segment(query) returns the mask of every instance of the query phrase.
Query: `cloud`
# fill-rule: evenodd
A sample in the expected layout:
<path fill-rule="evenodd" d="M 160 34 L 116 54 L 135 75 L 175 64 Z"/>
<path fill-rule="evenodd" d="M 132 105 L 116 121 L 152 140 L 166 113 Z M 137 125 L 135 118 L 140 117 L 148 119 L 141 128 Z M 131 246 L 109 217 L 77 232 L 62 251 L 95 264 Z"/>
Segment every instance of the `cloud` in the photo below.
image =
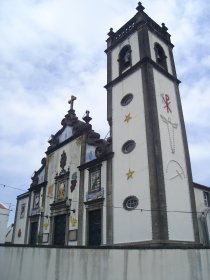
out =
<path fill-rule="evenodd" d="M 93 128 L 104 137 L 109 130 L 106 119 L 106 92 L 103 87 L 106 83 L 106 56 L 103 51 L 107 47 L 105 42 L 110 26 L 116 31 L 136 13 L 137 1 L 117 0 L 110 1 L 102 0 L 77 1 L 65 0 L 19 0 L 15 1 L 7 0 L 2 0 L 0 15 L 0 102 L 1 106 L 0 111 L 0 143 L 1 147 L 0 154 L 0 183 L 27 188 L 30 183 L 30 177 L 34 170 L 40 168 L 40 162 L 47 148 L 49 136 L 62 127 L 60 123 L 69 108 L 67 102 L 72 94 L 78 97 L 75 106 L 77 115 L 81 119 L 87 109 L 90 110 Z M 199 183 L 208 184 L 210 179 L 209 171 L 203 167 L 210 165 L 210 156 L 208 147 L 209 133 L 209 111 L 210 103 L 208 98 L 210 57 L 209 19 L 210 5 L 207 1 L 189 0 L 185 1 L 177 0 L 146 0 L 142 3 L 146 13 L 158 23 L 165 22 L 172 36 L 172 41 L 175 45 L 174 53 L 178 76 L 182 81 L 180 89 L 189 142 L 194 178 Z M 8 202 L 8 196 L 14 205 L 17 193 L 8 193 L 6 189 L 0 188 L 1 200 Z"/>

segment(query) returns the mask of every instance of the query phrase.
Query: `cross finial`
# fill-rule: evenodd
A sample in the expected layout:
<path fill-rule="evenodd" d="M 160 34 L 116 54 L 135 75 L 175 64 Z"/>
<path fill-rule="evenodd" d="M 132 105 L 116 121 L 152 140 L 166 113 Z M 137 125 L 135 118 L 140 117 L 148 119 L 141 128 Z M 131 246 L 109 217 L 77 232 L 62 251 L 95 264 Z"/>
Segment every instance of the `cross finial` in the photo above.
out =
<path fill-rule="evenodd" d="M 76 97 L 72 95 L 70 100 L 67 102 L 71 105 L 70 110 L 75 110 L 73 108 L 73 104 L 74 102 L 77 98 Z"/>

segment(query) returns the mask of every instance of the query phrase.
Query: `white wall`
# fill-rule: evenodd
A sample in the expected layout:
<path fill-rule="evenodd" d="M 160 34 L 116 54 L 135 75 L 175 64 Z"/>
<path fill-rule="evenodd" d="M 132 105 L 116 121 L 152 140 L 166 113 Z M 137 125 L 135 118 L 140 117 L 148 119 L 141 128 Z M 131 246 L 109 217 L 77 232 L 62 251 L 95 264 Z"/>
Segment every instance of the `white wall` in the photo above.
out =
<path fill-rule="evenodd" d="M 4 243 L 5 241 L 5 237 L 7 230 L 7 226 L 9 215 L 9 209 L 6 209 L 0 208 L 0 243 Z"/>
<path fill-rule="evenodd" d="M 149 34 L 150 48 L 152 61 L 153 59 L 156 63 L 156 57 L 154 49 L 154 44 L 156 43 L 160 44 L 164 51 L 167 58 L 166 60 L 168 69 L 168 72 L 171 74 L 173 74 L 172 71 L 171 63 L 168 47 L 164 41 L 163 41 L 157 36 L 153 33 L 149 31 Z"/>
<path fill-rule="evenodd" d="M 143 241 L 152 239 L 151 212 L 149 211 L 141 211 L 140 209 L 151 210 L 150 197 L 149 176 L 147 150 L 147 145 L 145 123 L 145 116 L 144 109 L 141 70 L 139 70 L 134 73 L 113 87 L 112 93 L 113 103 L 113 149 L 114 153 L 113 164 L 113 211 L 114 215 L 113 219 L 114 227 L 114 244 L 121 243 Z M 136 210 L 128 211 L 123 208 L 123 201 L 129 196 L 135 195 L 139 200 L 139 204 Z M 129 140 L 134 140 L 136 143 L 136 147 L 131 153 L 125 154 L 122 151 L 123 144 Z M 132 93 L 134 97 L 132 101 L 126 106 L 122 106 L 120 103 L 122 98 L 128 93 Z M 134 171 L 133 178 L 127 179 L 127 174 L 129 170 Z M 128 123 L 124 121 L 129 112 L 132 119 Z"/>
<path fill-rule="evenodd" d="M 198 212 L 201 211 L 202 211 L 207 208 L 204 202 L 204 199 L 203 190 L 196 188 L 194 188 L 195 197 L 196 207 Z"/>
<path fill-rule="evenodd" d="M 78 212 L 79 190 L 79 183 L 80 175 L 79 171 L 77 167 L 80 165 L 81 149 L 81 142 L 77 138 L 71 142 L 65 145 L 48 156 L 48 175 L 47 179 L 48 183 L 46 192 L 46 196 L 44 216 L 45 216 L 44 223 L 44 229 L 42 233 L 47 234 L 53 229 L 50 229 L 50 218 L 49 220 L 50 212 L 50 204 L 54 201 L 55 195 L 55 178 L 56 174 L 60 172 L 61 170 L 60 164 L 61 154 L 65 151 L 67 158 L 65 169 L 66 171 L 69 167 L 70 171 L 69 182 L 67 187 L 68 189 L 68 198 L 73 200 L 72 201 L 71 209 L 75 209 L 76 211 L 75 213 L 71 212 L 71 216 L 69 220 L 69 230 L 74 230 L 78 229 Z M 77 174 L 77 181 L 75 189 L 71 193 L 71 185 L 72 175 L 76 172 Z M 69 245 L 76 245 L 77 242 L 69 241 Z M 51 193 L 50 188 L 52 191 Z"/>
<path fill-rule="evenodd" d="M 10 280 L 14 279 L 21 280 L 35 280 L 39 279 L 50 280 L 78 280 L 82 279 L 89 280 L 173 280 L 210 280 L 210 249 L 146 249 L 85 249 L 65 248 L 67 249 L 24 247 L 8 247 L 0 246 L 0 264 L 1 280 Z"/>
<path fill-rule="evenodd" d="M 22 199 L 18 199 L 17 202 L 17 215 L 15 223 L 14 240 L 14 244 L 24 244 L 25 235 L 26 229 L 26 224 L 28 208 L 28 204 L 29 196 L 26 197 Z M 23 214 L 22 209 L 23 205 L 25 205 L 25 210 Z"/>
<path fill-rule="evenodd" d="M 139 46 L 138 39 L 138 35 L 139 34 L 135 33 L 133 34 L 121 43 L 117 45 L 115 49 L 112 52 L 112 80 L 113 80 L 119 76 L 119 65 L 118 60 L 120 51 L 125 45 L 129 45 L 131 46 L 132 66 L 139 62 L 140 58 L 139 53 L 139 49 L 138 44 Z"/>
<path fill-rule="evenodd" d="M 156 92 L 156 98 L 158 113 L 160 133 L 164 174 L 166 197 L 166 201 L 168 214 L 169 240 L 174 240 L 193 241 L 194 239 L 191 209 L 188 176 L 184 151 L 183 138 L 179 113 L 177 105 L 176 95 L 174 83 L 154 69 L 154 76 Z M 170 101 L 169 107 L 171 111 L 168 111 L 161 95 L 165 97 L 166 93 Z M 177 211 L 190 212 L 188 213 L 180 213 Z M 175 127 L 172 129 L 172 123 Z M 162 120 L 165 118 L 166 122 Z"/>

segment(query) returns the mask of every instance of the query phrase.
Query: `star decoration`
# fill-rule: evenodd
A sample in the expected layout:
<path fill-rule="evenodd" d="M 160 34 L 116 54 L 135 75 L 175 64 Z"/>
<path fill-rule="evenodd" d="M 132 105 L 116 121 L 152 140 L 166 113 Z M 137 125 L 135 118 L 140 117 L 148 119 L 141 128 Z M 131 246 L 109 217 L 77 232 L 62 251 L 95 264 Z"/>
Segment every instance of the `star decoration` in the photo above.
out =
<path fill-rule="evenodd" d="M 49 223 L 48 225 L 48 223 L 44 223 L 44 227 L 46 231 L 48 228 Z"/>
<path fill-rule="evenodd" d="M 73 217 L 70 218 L 72 219 L 70 219 L 72 227 L 75 227 L 77 223 L 77 219 Z"/>
<path fill-rule="evenodd" d="M 128 173 L 126 173 L 127 177 L 127 180 L 132 179 L 133 179 L 133 177 L 134 171 L 131 171 L 129 167 Z"/>
<path fill-rule="evenodd" d="M 78 139 L 77 137 L 76 143 L 77 145 L 81 145 L 81 137 L 79 137 Z"/>
<path fill-rule="evenodd" d="M 124 122 L 128 122 L 127 123 L 132 119 L 131 114 L 132 113 L 130 113 L 126 115 L 124 121 Z"/>

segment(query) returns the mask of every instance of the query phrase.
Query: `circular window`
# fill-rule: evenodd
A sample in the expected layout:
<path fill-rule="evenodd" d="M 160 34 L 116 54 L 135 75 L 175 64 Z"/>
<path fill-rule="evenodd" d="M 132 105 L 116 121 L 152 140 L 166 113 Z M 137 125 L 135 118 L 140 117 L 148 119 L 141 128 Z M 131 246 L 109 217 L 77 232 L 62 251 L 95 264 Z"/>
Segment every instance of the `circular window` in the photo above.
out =
<path fill-rule="evenodd" d="M 123 144 L 122 148 L 122 152 L 126 154 L 132 152 L 136 145 L 135 141 L 131 140 L 129 140 Z"/>
<path fill-rule="evenodd" d="M 121 105 L 124 106 L 128 105 L 132 100 L 133 98 L 133 94 L 131 93 L 129 93 L 123 97 L 121 101 Z"/>
<path fill-rule="evenodd" d="M 124 209 L 129 210 L 129 211 L 132 210 L 136 209 L 138 205 L 138 201 L 139 202 L 137 197 L 135 196 L 130 196 L 128 197 L 124 200 L 123 205 Z"/>

